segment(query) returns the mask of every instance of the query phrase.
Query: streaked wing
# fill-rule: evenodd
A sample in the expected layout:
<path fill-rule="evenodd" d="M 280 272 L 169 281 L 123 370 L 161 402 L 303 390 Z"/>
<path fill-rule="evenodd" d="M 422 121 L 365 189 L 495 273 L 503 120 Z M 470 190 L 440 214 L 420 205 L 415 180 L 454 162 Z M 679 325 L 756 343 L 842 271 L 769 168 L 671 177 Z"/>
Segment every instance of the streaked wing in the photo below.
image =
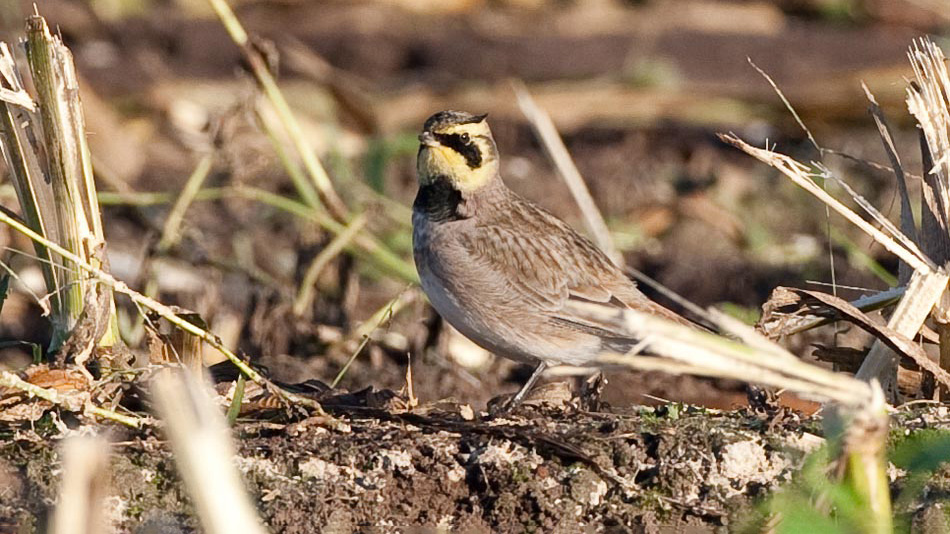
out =
<path fill-rule="evenodd" d="M 552 320 L 598 336 L 607 341 L 625 339 L 621 333 L 605 330 L 564 307 L 569 300 L 587 301 L 623 308 L 633 308 L 686 325 L 692 325 L 686 319 L 650 300 L 594 244 L 548 212 L 522 199 L 516 199 L 504 217 L 497 217 L 476 226 L 466 241 L 466 246 L 474 262 L 507 283 L 507 292 L 514 303 L 550 316 Z"/>
<path fill-rule="evenodd" d="M 639 292 L 595 245 L 549 213 L 525 202 L 517 205 L 518 209 L 508 210 L 506 218 L 490 220 L 476 226 L 463 242 L 474 262 L 506 282 L 511 295 L 522 301 L 524 305 L 542 312 L 557 313 L 569 298 L 577 298 L 589 301 L 624 306 L 626 298 L 639 296 L 646 300 Z"/>

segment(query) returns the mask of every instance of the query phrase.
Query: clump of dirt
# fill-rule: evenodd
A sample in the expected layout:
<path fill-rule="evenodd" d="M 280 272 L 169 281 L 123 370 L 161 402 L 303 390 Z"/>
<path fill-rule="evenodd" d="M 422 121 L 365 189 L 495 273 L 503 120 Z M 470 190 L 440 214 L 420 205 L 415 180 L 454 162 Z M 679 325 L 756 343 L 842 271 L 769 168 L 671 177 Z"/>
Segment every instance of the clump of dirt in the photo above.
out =
<path fill-rule="evenodd" d="M 794 424 L 771 424 L 749 410 L 721 413 L 672 405 L 613 413 L 581 411 L 575 407 L 525 406 L 512 416 L 463 418 L 459 409 L 440 409 L 424 415 L 345 405 L 327 406 L 348 423 L 349 431 L 328 430 L 317 417 L 284 423 L 256 421 L 238 424 L 233 430 L 239 448 L 235 460 L 267 526 L 279 532 L 397 532 L 444 528 L 465 532 L 579 532 L 596 525 L 618 532 L 651 530 L 665 525 L 728 525 L 730 517 L 793 475 L 807 451 L 801 429 L 813 423 L 795 418 Z M 153 430 L 116 430 L 109 515 L 118 531 L 145 532 L 163 525 L 186 533 L 198 527 L 167 446 Z M 5 495 L 0 502 L 0 524 L 33 531 L 57 496 L 56 470 L 59 460 L 51 440 L 40 437 L 36 430 L 25 429 L 1 443 L 0 469 Z"/>

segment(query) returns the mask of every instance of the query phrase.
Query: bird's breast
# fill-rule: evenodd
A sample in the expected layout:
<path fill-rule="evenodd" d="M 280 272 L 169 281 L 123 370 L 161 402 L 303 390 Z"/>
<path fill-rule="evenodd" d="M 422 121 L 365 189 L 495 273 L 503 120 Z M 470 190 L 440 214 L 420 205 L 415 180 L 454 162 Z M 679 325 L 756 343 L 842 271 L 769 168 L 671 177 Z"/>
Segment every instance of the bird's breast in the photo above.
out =
<path fill-rule="evenodd" d="M 465 221 L 453 222 L 434 222 L 423 212 L 416 210 L 413 214 L 413 246 L 414 258 L 422 287 L 435 310 L 447 321 L 464 334 L 485 347 L 486 341 L 485 336 L 492 331 L 484 322 L 484 317 L 492 307 L 491 298 L 486 299 L 484 281 L 468 256 L 465 249 L 460 243 L 459 234 L 464 231 Z"/>

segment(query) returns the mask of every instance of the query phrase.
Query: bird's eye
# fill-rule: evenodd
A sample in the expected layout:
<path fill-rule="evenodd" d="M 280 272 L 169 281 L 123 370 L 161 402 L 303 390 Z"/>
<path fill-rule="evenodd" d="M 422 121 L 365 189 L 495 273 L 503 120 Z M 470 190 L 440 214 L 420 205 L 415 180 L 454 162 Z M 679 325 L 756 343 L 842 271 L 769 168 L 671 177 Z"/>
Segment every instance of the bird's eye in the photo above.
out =
<path fill-rule="evenodd" d="M 470 141 L 470 137 L 468 133 L 462 133 L 460 137 L 461 141 L 466 144 L 468 144 Z"/>

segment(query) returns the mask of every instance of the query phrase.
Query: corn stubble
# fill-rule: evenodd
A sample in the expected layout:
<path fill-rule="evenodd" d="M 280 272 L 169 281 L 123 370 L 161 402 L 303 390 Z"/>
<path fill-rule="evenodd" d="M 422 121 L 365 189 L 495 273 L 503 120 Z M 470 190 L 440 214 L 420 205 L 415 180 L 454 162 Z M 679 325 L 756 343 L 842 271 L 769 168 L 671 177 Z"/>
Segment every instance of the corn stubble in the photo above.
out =
<path fill-rule="evenodd" d="M 858 380 L 839 385 L 859 395 L 856 382 L 867 386 L 864 400 L 857 402 L 824 397 L 834 402 L 825 419 L 830 448 L 834 456 L 829 474 L 832 484 L 813 501 L 813 506 L 824 515 L 828 512 L 835 495 L 847 495 L 850 502 L 844 504 L 851 522 L 863 532 L 891 532 L 893 524 L 885 456 L 888 420 L 884 395 L 892 402 L 897 402 L 897 373 L 899 358 L 893 349 L 915 338 L 929 317 L 937 326 L 942 368 L 946 370 L 950 364 L 950 300 L 947 293 L 948 275 L 946 268 L 950 255 L 950 146 L 950 80 L 943 51 L 928 39 L 919 39 L 910 49 L 909 56 L 916 78 L 907 91 L 907 105 L 920 127 L 924 179 L 922 183 L 922 224 L 918 231 L 909 212 L 910 202 L 904 171 L 879 107 L 866 87 L 870 108 L 898 182 L 902 209 L 900 229 L 820 162 L 802 163 L 772 150 L 753 147 L 732 134 L 721 136 L 723 140 L 776 169 L 866 233 L 900 260 L 903 295 L 855 375 Z M 878 225 L 873 225 L 828 193 L 818 180 L 834 180 Z M 786 389 L 817 396 L 791 381 Z M 946 383 L 946 372 L 930 367 L 939 382 Z"/>
<path fill-rule="evenodd" d="M 27 37 L 24 43 L 29 73 L 36 95 L 28 93 L 13 51 L 5 42 L 0 44 L 0 143 L 19 201 L 22 217 L 29 228 L 100 269 L 106 269 L 103 231 L 92 171 L 91 159 L 85 138 L 85 129 L 76 73 L 71 54 L 59 38 L 51 34 L 45 20 L 37 14 L 27 19 Z M 53 331 L 50 349 L 72 357 L 81 364 L 102 348 L 115 346 L 119 339 L 112 291 L 70 261 L 39 243 L 33 242 L 47 288 L 47 303 Z"/>

